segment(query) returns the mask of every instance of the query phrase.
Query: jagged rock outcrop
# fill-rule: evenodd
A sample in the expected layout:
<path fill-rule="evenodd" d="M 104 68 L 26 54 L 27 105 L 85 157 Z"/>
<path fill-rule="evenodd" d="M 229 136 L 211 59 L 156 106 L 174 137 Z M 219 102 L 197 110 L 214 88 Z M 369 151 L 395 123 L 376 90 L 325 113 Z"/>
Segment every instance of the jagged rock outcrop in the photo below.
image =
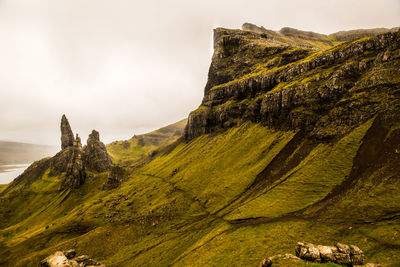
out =
<path fill-rule="evenodd" d="M 291 44 L 283 45 L 277 38 L 254 32 L 222 29 L 215 29 L 214 34 L 215 50 L 209 72 L 209 76 L 201 106 L 190 114 L 184 136 L 187 141 L 203 134 L 224 130 L 247 121 L 260 122 L 271 127 L 287 130 L 305 129 L 320 139 L 340 137 L 382 111 L 389 120 L 398 120 L 400 102 L 397 96 L 400 90 L 400 32 L 390 32 L 376 36 L 342 44 L 332 49 L 318 52 Z M 371 99 L 386 99 L 380 103 Z"/>
<path fill-rule="evenodd" d="M 58 251 L 48 257 L 41 262 L 40 266 L 45 267 L 93 267 L 91 266 L 105 267 L 106 265 L 97 262 L 89 258 L 87 255 L 77 256 L 75 250 L 70 249 L 72 250 L 64 251 Z"/>
<path fill-rule="evenodd" d="M 125 175 L 126 170 L 122 167 L 117 165 L 114 165 L 111 169 L 111 171 L 108 176 L 107 182 L 103 184 L 102 189 L 105 190 L 112 189 L 118 187 L 121 183 L 122 182 Z"/>
<path fill-rule="evenodd" d="M 62 141 L 65 140 L 62 144 L 63 149 L 52 158 L 49 160 L 50 168 L 49 176 L 54 176 L 64 174 L 60 189 L 61 190 L 80 187 L 84 182 L 86 178 L 86 171 L 102 172 L 111 170 L 112 164 L 111 159 L 107 152 L 105 145 L 100 141 L 98 131 L 93 130 L 87 141 L 87 145 L 82 149 L 81 138 L 76 133 L 76 137 L 73 141 L 71 146 L 70 144 L 70 135 L 72 132 L 67 119 L 63 114 L 61 125 L 62 135 Z"/>
<path fill-rule="evenodd" d="M 87 145 L 83 148 L 83 160 L 84 164 L 88 170 L 90 170 L 98 172 L 102 172 L 110 170 L 112 166 L 112 162 L 110 156 L 109 157 L 105 144 L 100 141 L 99 134 L 95 129 L 89 136 L 87 141 Z"/>
<path fill-rule="evenodd" d="M 82 160 L 83 156 L 83 151 L 80 138 L 77 133 L 72 149 L 71 147 L 70 150 L 71 151 L 68 161 L 65 172 L 65 177 L 62 182 L 60 189 L 75 188 L 79 188 L 84 182 L 86 177 L 85 167 Z"/>
<path fill-rule="evenodd" d="M 62 115 L 61 124 L 60 129 L 61 127 L 61 149 L 66 149 L 64 148 L 72 147 L 74 143 L 74 137 L 69 123 L 68 120 L 65 115 Z"/>

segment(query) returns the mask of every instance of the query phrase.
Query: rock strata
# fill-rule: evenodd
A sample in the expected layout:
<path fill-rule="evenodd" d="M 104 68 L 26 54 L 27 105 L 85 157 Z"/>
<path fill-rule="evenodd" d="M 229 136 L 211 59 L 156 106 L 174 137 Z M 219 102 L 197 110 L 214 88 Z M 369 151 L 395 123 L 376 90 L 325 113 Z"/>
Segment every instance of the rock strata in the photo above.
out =
<path fill-rule="evenodd" d="M 388 118 L 400 113 L 395 108 L 399 106 L 397 94 L 399 90 L 400 42 L 400 32 L 390 32 L 376 36 L 342 44 L 332 49 L 316 53 L 303 47 L 290 46 L 279 43 L 274 47 L 269 43 L 272 37 L 248 31 L 231 31 L 224 29 L 217 29 L 214 33 L 215 37 L 214 52 L 203 99 L 200 108 L 190 113 L 184 135 L 187 141 L 204 134 L 216 132 L 227 129 L 247 121 L 262 123 L 270 127 L 285 130 L 306 130 L 319 139 L 323 140 L 342 136 L 379 113 L 384 112 Z M 366 99 L 388 99 L 386 105 Z"/>
<path fill-rule="evenodd" d="M 78 188 L 84 183 L 86 176 L 85 167 L 83 163 L 82 157 L 83 151 L 80 138 L 77 133 L 73 148 L 70 148 L 72 153 L 70 155 L 69 161 L 66 167 L 66 171 L 64 180 L 63 180 L 61 185 L 61 189 L 74 188 Z"/>
<path fill-rule="evenodd" d="M 41 262 L 40 266 L 45 267 L 92 267 L 96 266 L 101 267 L 106 267 L 106 265 L 97 262 L 91 259 L 86 255 L 76 256 L 76 251 L 72 249 L 64 252 L 62 251 L 58 251 L 48 257 Z"/>

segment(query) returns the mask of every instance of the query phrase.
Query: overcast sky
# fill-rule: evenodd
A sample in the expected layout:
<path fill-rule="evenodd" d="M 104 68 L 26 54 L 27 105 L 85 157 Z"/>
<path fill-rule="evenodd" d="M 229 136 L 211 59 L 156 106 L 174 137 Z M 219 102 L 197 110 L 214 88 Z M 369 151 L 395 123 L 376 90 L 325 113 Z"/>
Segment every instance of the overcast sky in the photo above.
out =
<path fill-rule="evenodd" d="M 329 33 L 349 29 L 400 26 L 400 0 L 313 0 L 297 1 L 291 0 L 227 1 L 209 0 L 194 1 L 142 0 L 0 0 L 0 140 L 9 140 L 43 144 L 59 145 L 60 135 L 59 125 L 62 114 L 66 114 L 74 131 L 79 133 L 85 142 L 91 129 L 97 129 L 104 143 L 130 138 L 134 134 L 143 133 L 183 119 L 200 104 L 212 54 L 212 29 L 216 27 L 239 28 L 246 21 L 275 30 L 286 26 L 323 33 Z"/>

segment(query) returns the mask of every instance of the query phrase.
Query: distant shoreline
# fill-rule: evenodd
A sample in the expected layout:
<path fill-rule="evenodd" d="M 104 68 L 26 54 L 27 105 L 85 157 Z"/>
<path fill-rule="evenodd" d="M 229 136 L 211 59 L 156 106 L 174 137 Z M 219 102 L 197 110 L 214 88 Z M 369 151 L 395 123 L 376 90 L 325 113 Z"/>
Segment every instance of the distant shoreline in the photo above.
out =
<path fill-rule="evenodd" d="M 22 168 L 30 165 L 32 163 L 17 163 L 15 164 L 0 164 L 0 173 L 8 172 L 12 171 L 16 169 Z"/>

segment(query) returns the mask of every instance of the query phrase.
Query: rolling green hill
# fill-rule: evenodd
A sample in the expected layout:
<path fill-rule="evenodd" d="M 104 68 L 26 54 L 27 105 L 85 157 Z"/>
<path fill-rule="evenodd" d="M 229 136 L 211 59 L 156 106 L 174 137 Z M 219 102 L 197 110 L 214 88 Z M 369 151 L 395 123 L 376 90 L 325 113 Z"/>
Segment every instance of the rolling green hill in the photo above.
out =
<path fill-rule="evenodd" d="M 0 266 L 37 266 L 41 260 L 58 250 L 73 249 L 109 266 L 258 266 L 263 258 L 277 254 L 294 253 L 296 242 L 303 241 L 331 245 L 337 242 L 357 245 L 365 252 L 366 261 L 391 266 L 399 266 L 400 258 L 400 176 L 400 79 L 400 32 L 391 32 L 330 45 L 327 49 L 317 50 L 284 38 L 270 42 L 271 35 L 246 28 L 246 30 L 215 29 L 215 50 L 203 101 L 198 109 L 190 113 L 188 119 L 148 134 L 109 144 L 106 148 L 119 169 L 100 173 L 86 169 L 86 181 L 77 188 L 60 188 L 66 172 L 52 173 L 58 158 L 46 158 L 33 164 L 27 171 L 6 187 L 0 187 Z M 273 266 L 339 266 L 334 264 L 300 262 L 273 264 Z M 187 124 L 181 138 L 175 131 Z M 111 187 L 103 187 L 111 180 L 118 185 Z"/>

